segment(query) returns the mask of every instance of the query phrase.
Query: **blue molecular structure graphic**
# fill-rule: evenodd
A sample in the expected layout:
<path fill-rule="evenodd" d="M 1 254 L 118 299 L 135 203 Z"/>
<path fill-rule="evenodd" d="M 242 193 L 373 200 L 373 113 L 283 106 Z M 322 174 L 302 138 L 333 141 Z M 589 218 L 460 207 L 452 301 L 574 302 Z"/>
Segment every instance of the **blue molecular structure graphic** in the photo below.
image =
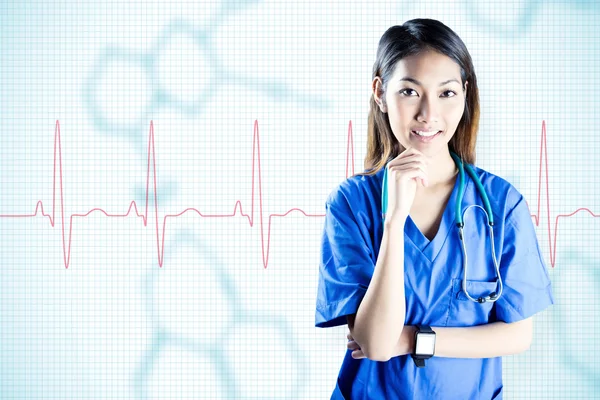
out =
<path fill-rule="evenodd" d="M 258 91 L 275 101 L 284 101 L 321 110 L 330 108 L 329 102 L 323 98 L 298 92 L 285 82 L 270 79 L 266 82 L 254 77 L 241 75 L 228 69 L 214 54 L 218 54 L 211 41 L 213 33 L 230 13 L 240 12 L 240 7 L 255 3 L 225 2 L 204 28 L 199 29 L 184 21 L 173 21 L 161 34 L 150 51 L 143 53 L 117 47 L 109 47 L 102 51 L 83 86 L 83 98 L 95 131 L 130 141 L 145 161 L 150 116 L 165 108 L 173 109 L 187 117 L 197 116 L 205 110 L 210 99 L 210 91 L 206 89 L 191 100 L 182 100 L 159 84 L 158 59 L 174 36 L 183 36 L 191 38 L 197 47 L 203 50 L 211 80 L 232 82 L 253 91 Z M 307 381 L 308 365 L 302 354 L 296 351 L 293 331 L 284 317 L 244 309 L 233 283 L 227 273 L 228 269 L 202 239 L 191 233 L 175 235 L 165 246 L 165 261 L 183 244 L 192 243 L 209 261 L 216 284 L 216 289 L 228 303 L 229 319 L 221 331 L 205 340 L 190 338 L 169 330 L 168 326 L 157 317 L 156 285 L 164 274 L 157 264 L 150 266 L 143 284 L 144 303 L 152 328 L 152 339 L 132 379 L 133 389 L 137 399 L 145 399 L 150 397 L 149 387 L 152 374 L 157 369 L 161 354 L 168 348 L 177 348 L 209 365 L 216 380 L 212 385 L 220 388 L 221 395 L 225 398 L 244 398 L 245 394 L 239 386 L 234 367 L 239 363 L 227 351 L 224 344 L 235 340 L 234 333 L 239 332 L 242 324 L 269 331 L 271 337 L 280 338 L 285 345 L 283 352 L 277 351 L 289 377 L 283 398 L 301 398 Z M 152 83 L 142 107 L 125 122 L 116 120 L 103 113 L 99 93 L 102 81 L 107 71 L 114 64 L 127 65 L 142 72 L 148 82 Z M 156 190 L 163 204 L 173 201 L 178 182 L 168 182 Z M 136 201 L 144 202 L 145 186 L 133 189 Z M 200 384 L 199 391 L 204 392 Z"/>
<path fill-rule="evenodd" d="M 538 0 L 526 0 L 519 4 L 519 2 L 508 2 L 499 1 L 485 2 L 473 0 L 465 0 L 464 5 L 470 22 L 483 30 L 489 31 L 494 35 L 504 40 L 509 41 L 517 40 L 526 35 L 539 16 L 542 15 L 541 10 L 550 4 L 564 4 L 571 8 L 579 8 L 591 10 L 600 8 L 600 3 L 593 0 L 579 0 L 564 2 L 554 2 L 550 3 Z M 515 12 L 512 19 L 500 19 L 494 18 L 500 15 L 506 15 L 506 11 L 514 8 Z"/>
<path fill-rule="evenodd" d="M 212 42 L 213 32 L 222 24 L 229 6 L 232 12 L 240 12 L 240 2 L 225 3 L 215 17 L 207 24 L 207 28 L 197 28 L 182 20 L 172 21 L 160 35 L 151 50 L 146 53 L 139 53 L 132 50 L 118 47 L 109 47 L 102 51 L 84 84 L 82 97 L 91 119 L 95 131 L 131 141 L 135 148 L 144 156 L 147 151 L 147 141 L 149 125 L 152 115 L 156 115 L 161 109 L 172 109 L 186 117 L 192 117 L 202 114 L 211 98 L 211 91 L 206 87 L 191 100 L 184 100 L 173 94 L 160 84 L 158 62 L 160 55 L 164 53 L 172 38 L 176 36 L 189 37 L 198 49 L 202 49 L 207 68 L 206 72 L 214 82 L 230 82 L 246 88 L 251 91 L 260 92 L 275 102 L 287 102 L 303 107 L 308 106 L 316 110 L 327 110 L 332 108 L 330 102 L 322 97 L 299 92 L 283 81 L 271 78 L 267 82 L 265 78 L 247 76 L 232 71 L 215 55 L 219 53 Z M 102 104 L 99 91 L 104 77 L 112 65 L 126 65 L 141 72 L 147 83 L 148 97 L 133 115 L 129 115 L 126 122 L 116 120 L 102 112 Z M 169 201 L 174 192 L 165 190 L 162 186 L 156 190 L 162 202 Z M 141 184 L 136 190 L 135 202 L 141 202 L 146 189 Z M 171 188 L 178 188 L 177 183 L 165 182 Z M 246 6 L 253 3 L 249 1 Z"/>
<path fill-rule="evenodd" d="M 160 86 L 157 68 L 157 60 L 170 41 L 171 37 L 178 35 L 188 35 L 207 56 L 218 53 L 211 42 L 211 31 L 219 27 L 217 23 L 209 24 L 210 30 L 197 29 L 182 21 L 176 21 L 167 27 L 152 50 L 145 54 L 134 53 L 130 50 L 113 47 L 104 49 L 85 84 L 83 97 L 95 129 L 99 132 L 131 139 L 144 153 L 149 123 L 148 115 L 152 115 L 164 107 L 175 109 L 187 116 L 191 117 L 202 113 L 210 99 L 211 92 L 207 89 L 192 101 L 184 101 L 169 93 L 167 89 Z M 148 81 L 152 82 L 150 98 L 138 116 L 133 116 L 131 123 L 120 123 L 101 113 L 101 105 L 98 98 L 98 90 L 104 74 L 110 65 L 117 62 L 128 64 L 143 71 Z M 312 108 L 320 110 L 331 108 L 330 103 L 322 97 L 300 93 L 284 82 L 271 79 L 263 82 L 261 78 L 241 75 L 229 70 L 216 56 L 207 57 L 211 79 L 236 83 L 252 91 L 259 91 L 275 101 L 286 101 L 305 107 L 308 103 Z"/>
<path fill-rule="evenodd" d="M 241 329 L 242 325 L 249 326 L 252 331 L 261 330 L 268 331 L 269 339 L 280 338 L 287 348 L 277 350 L 277 358 L 271 361 L 282 364 L 288 381 L 280 383 L 286 387 L 282 398 L 301 398 L 306 388 L 308 371 L 308 363 L 302 352 L 293 351 L 298 348 L 293 331 L 285 318 L 245 309 L 239 297 L 239 293 L 227 272 L 228 268 L 220 261 L 216 251 L 205 245 L 205 241 L 190 232 L 183 232 L 173 236 L 169 250 L 165 252 L 165 262 L 169 263 L 174 251 L 186 245 L 192 246 L 202 255 L 204 267 L 210 267 L 214 287 L 211 291 L 211 296 L 220 291 L 220 297 L 228 302 L 228 310 L 218 309 L 217 313 L 229 315 L 228 320 L 216 331 L 212 331 L 202 339 L 191 339 L 170 331 L 156 316 L 160 315 L 156 293 L 157 284 L 164 274 L 157 263 L 149 268 L 143 283 L 142 293 L 145 297 L 145 309 L 153 325 L 153 333 L 151 341 L 133 378 L 133 384 L 137 399 L 146 399 L 150 397 L 148 391 L 150 377 L 159 360 L 162 351 L 169 347 L 179 348 L 196 358 L 210 364 L 216 382 L 211 382 L 212 386 L 219 386 L 222 398 L 246 398 L 250 393 L 243 393 L 238 384 L 239 379 L 235 375 L 235 362 L 230 359 L 231 355 L 226 348 L 227 343 L 235 343 L 239 334 L 248 335 L 247 329 Z M 256 349 L 239 348 L 232 347 L 243 356 L 242 362 L 247 363 Z M 199 328 L 210 329 L 206 325 Z M 200 393 L 208 393 L 200 388 Z M 197 376 L 198 381 L 204 377 Z"/>
<path fill-rule="evenodd" d="M 600 328 L 600 305 L 597 294 L 600 283 L 600 260 L 575 249 L 569 249 L 563 255 L 561 264 L 563 268 L 553 282 L 554 290 L 559 301 L 555 305 L 556 330 L 560 342 L 559 346 L 563 365 L 570 370 L 575 372 L 580 381 L 578 386 L 588 387 L 591 393 L 599 393 L 600 389 L 600 349 L 598 345 Z"/>

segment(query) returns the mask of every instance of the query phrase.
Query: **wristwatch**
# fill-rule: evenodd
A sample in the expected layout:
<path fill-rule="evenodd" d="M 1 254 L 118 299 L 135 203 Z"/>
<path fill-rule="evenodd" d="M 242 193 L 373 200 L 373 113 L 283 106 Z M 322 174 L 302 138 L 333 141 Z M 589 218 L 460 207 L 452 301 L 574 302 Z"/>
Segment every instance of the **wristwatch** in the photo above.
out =
<path fill-rule="evenodd" d="M 416 332 L 415 337 L 415 352 L 411 355 L 417 367 L 421 368 L 425 367 L 425 361 L 433 356 L 435 352 L 436 333 L 432 330 L 430 326 L 424 325 L 419 325 Z"/>

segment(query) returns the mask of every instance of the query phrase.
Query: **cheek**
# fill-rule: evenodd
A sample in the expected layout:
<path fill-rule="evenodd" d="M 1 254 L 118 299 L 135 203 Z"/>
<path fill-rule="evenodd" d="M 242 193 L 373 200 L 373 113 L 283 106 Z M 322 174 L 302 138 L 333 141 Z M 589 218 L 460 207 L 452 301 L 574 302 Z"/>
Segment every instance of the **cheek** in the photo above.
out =
<path fill-rule="evenodd" d="M 452 103 L 446 105 L 444 109 L 446 115 L 448 119 L 454 121 L 455 119 L 457 123 L 461 118 L 463 114 L 465 109 L 465 105 L 464 101 L 460 102 L 456 102 Z"/>
<path fill-rule="evenodd" d="M 399 102 L 388 108 L 389 114 L 390 123 L 394 122 L 398 124 L 406 124 L 410 121 L 417 111 L 417 107 L 414 106 L 405 102 Z"/>
<path fill-rule="evenodd" d="M 393 133 L 397 136 L 403 136 L 403 132 L 405 132 L 407 128 L 410 124 L 410 119 L 408 116 L 409 114 L 398 109 L 396 109 L 388 113 L 389 122 Z"/>

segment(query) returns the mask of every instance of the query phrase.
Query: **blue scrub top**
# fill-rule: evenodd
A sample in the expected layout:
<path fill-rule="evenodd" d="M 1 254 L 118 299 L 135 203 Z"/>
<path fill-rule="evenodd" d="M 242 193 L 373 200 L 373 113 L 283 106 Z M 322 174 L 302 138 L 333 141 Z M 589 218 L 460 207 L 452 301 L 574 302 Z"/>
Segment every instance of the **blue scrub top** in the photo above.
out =
<path fill-rule="evenodd" d="M 497 302 L 480 304 L 469 301 L 462 290 L 463 260 L 455 219 L 455 207 L 459 183 L 458 175 L 436 235 L 431 242 L 423 235 L 409 215 L 405 224 L 405 265 L 406 325 L 426 324 L 435 327 L 467 327 L 498 321 L 515 322 L 529 317 L 554 303 L 547 267 L 541 253 L 528 207 L 523 196 L 507 181 L 473 165 L 488 195 L 495 219 L 494 233 L 495 251 L 504 285 L 503 294 Z M 346 315 L 355 314 L 366 291 L 374 271 L 383 235 L 383 221 L 381 215 L 382 182 L 384 169 L 371 176 L 354 176 L 345 180 L 329 194 L 326 203 L 326 214 L 322 239 L 315 327 L 329 327 L 347 324 Z M 351 358 L 351 350 L 347 349 L 331 399 L 502 399 L 502 357 L 478 359 L 432 357 L 424 368 L 417 368 L 409 355 L 393 357 L 387 362 Z M 495 274 L 485 213 L 477 207 L 471 207 L 464 217 L 468 264 L 467 290 L 473 298 L 496 290 Z M 483 203 L 471 178 L 466 174 L 466 185 L 461 211 L 470 205 Z"/>

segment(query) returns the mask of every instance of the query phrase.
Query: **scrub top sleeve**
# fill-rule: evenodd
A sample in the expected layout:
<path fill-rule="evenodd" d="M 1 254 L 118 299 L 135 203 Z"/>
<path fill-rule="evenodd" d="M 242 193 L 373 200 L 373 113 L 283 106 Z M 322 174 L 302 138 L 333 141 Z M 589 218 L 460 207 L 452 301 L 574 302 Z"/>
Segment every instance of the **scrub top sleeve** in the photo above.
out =
<path fill-rule="evenodd" d="M 542 256 L 530 213 L 524 198 L 521 194 L 515 207 L 508 214 L 506 218 L 503 249 L 499 267 L 504 286 L 500 299 L 495 303 L 497 319 L 509 323 L 525 319 L 555 303 L 546 264 Z"/>
<path fill-rule="evenodd" d="M 323 328 L 347 324 L 347 315 L 356 313 L 359 305 L 366 292 L 375 267 L 372 257 L 371 248 L 365 238 L 369 237 L 367 228 L 357 221 L 349 205 L 348 199 L 340 192 L 329 197 L 326 203 L 326 213 L 321 243 L 318 289 L 316 305 L 315 326 Z"/>

